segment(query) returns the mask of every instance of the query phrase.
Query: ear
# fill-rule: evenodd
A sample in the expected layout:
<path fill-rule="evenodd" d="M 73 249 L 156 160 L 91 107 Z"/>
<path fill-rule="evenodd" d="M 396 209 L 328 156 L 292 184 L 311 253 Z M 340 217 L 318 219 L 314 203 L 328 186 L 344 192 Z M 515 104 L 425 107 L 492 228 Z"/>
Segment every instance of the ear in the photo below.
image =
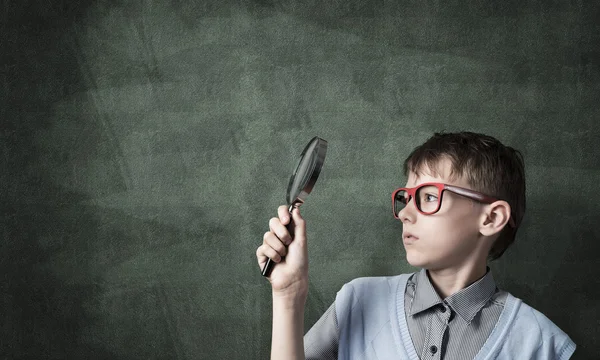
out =
<path fill-rule="evenodd" d="M 482 217 L 479 228 L 480 233 L 485 236 L 491 236 L 498 233 L 507 225 L 511 215 L 511 206 L 505 201 L 499 200 L 484 207 Z"/>

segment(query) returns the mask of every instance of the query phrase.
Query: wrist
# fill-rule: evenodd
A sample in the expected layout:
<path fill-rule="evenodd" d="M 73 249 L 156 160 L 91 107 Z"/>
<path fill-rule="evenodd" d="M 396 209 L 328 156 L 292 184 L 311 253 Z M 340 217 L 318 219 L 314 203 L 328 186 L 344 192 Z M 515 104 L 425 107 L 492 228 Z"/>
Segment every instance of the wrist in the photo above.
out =
<path fill-rule="evenodd" d="M 272 294 L 274 307 L 275 306 L 282 308 L 292 308 L 296 310 L 300 308 L 304 308 L 306 302 L 308 291 L 307 287 L 305 288 L 298 288 L 291 291 L 273 291 Z"/>

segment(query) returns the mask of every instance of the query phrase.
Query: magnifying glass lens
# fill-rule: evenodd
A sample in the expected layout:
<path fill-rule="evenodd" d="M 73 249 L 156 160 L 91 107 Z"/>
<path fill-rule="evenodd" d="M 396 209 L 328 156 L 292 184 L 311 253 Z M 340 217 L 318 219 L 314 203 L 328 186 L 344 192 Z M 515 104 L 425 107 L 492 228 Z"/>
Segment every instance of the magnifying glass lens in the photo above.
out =
<path fill-rule="evenodd" d="M 310 153 L 306 154 L 300 161 L 298 165 L 292 181 L 291 185 L 288 190 L 288 205 L 292 205 L 292 204 L 297 198 L 302 191 L 302 190 L 306 188 L 309 181 L 314 172 L 317 163 L 318 157 L 316 152 L 314 148 Z"/>
<path fill-rule="evenodd" d="M 287 196 L 287 201 L 289 208 L 290 215 L 294 206 L 300 206 L 304 201 L 306 197 L 311 191 L 318 177 L 323 164 L 327 148 L 327 141 L 315 136 L 305 148 L 293 174 L 288 185 Z M 272 269 L 275 263 L 269 258 L 261 272 L 263 276 L 269 276 Z M 294 237 L 293 231 L 294 225 L 292 220 L 285 226 L 292 237 Z"/>

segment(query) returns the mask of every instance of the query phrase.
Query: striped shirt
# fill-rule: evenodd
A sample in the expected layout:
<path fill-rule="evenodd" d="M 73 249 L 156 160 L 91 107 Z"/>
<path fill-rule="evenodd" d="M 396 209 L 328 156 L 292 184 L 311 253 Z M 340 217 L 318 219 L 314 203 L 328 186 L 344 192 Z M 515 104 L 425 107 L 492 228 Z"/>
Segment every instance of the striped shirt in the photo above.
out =
<path fill-rule="evenodd" d="M 411 275 L 405 288 L 404 305 L 409 333 L 420 359 L 442 360 L 473 359 L 485 342 L 496 324 L 501 313 L 508 293 L 497 288 L 491 272 L 488 267 L 485 275 L 467 287 L 442 300 L 431 283 L 425 269 Z M 304 338 L 305 352 L 306 359 L 337 359 L 339 332 L 334 302 L 307 333 Z"/>

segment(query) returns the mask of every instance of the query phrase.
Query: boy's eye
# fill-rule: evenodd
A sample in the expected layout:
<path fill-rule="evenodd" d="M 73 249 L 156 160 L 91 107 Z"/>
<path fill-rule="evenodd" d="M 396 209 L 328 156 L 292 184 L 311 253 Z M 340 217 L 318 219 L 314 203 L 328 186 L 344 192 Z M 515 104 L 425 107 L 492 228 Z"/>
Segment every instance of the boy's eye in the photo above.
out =
<path fill-rule="evenodd" d="M 437 196 L 432 194 L 425 194 L 425 201 L 431 202 L 432 201 L 437 201 Z"/>

